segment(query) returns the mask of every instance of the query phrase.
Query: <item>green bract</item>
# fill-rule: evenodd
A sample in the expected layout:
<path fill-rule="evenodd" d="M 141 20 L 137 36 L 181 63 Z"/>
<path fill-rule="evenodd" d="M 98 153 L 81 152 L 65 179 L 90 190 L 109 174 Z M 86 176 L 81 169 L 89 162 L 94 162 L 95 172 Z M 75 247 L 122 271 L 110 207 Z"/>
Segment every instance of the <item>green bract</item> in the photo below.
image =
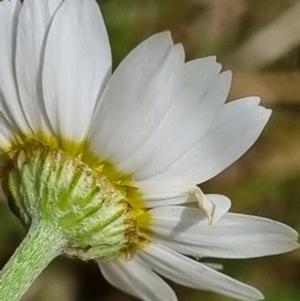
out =
<path fill-rule="evenodd" d="M 6 186 L 6 191 L 10 195 L 12 204 L 17 209 L 18 213 L 28 226 L 41 222 L 51 224 L 66 242 L 62 253 L 69 255 L 79 257 L 86 260 L 107 257 L 126 256 L 133 252 L 144 239 L 139 234 L 137 223 L 137 213 L 130 204 L 125 193 L 112 183 L 107 176 L 97 171 L 93 170 L 84 163 L 60 149 L 53 149 L 38 141 L 30 140 L 22 146 L 10 152 L 7 166 L 8 182 Z"/>

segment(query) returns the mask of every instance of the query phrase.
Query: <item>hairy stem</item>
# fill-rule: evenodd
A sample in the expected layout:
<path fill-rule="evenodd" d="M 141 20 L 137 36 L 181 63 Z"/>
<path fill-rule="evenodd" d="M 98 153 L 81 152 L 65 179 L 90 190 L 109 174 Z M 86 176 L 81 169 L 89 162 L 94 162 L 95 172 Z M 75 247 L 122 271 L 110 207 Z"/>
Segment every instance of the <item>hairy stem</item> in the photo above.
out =
<path fill-rule="evenodd" d="M 0 273 L 0 301 L 16 301 L 21 299 L 33 282 L 55 257 L 61 254 L 64 241 L 60 234 L 53 226 L 42 223 L 32 225 L 29 232 L 19 247 Z"/>

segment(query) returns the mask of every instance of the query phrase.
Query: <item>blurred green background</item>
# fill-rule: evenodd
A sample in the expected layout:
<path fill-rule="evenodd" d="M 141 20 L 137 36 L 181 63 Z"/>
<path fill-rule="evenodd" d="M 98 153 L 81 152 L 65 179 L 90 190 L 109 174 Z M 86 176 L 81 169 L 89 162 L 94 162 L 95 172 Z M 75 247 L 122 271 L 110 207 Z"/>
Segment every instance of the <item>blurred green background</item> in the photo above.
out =
<path fill-rule="evenodd" d="M 249 95 L 260 95 L 264 105 L 273 109 L 273 114 L 270 122 L 254 147 L 236 163 L 214 179 L 200 186 L 204 191 L 224 194 L 230 197 L 233 203 L 232 211 L 263 216 L 284 222 L 300 232 L 300 62 L 300 2 L 292 0 L 107 0 L 98 1 L 102 10 L 111 41 L 115 68 L 130 50 L 147 37 L 156 32 L 170 30 L 175 41 L 184 44 L 187 60 L 207 55 L 217 55 L 225 70 L 232 69 L 234 76 L 233 86 L 228 100 Z M 60 257 L 46 269 L 22 301 L 48 301 L 52 300 L 71 301 L 127 301 L 135 299 L 118 291 L 105 282 L 95 264 L 81 262 Z M 244 260 L 217 260 L 223 264 L 225 273 L 259 288 L 265 295 L 267 301 L 300 301 L 300 250 L 290 254 L 258 259 Z M 25 232 L 18 220 L 13 216 L 4 200 L 0 200 L 0 266 L 3 266 L 20 242 Z M 181 301 L 207 300 L 212 301 L 225 301 L 230 299 L 216 294 L 191 290 L 172 283 Z"/>

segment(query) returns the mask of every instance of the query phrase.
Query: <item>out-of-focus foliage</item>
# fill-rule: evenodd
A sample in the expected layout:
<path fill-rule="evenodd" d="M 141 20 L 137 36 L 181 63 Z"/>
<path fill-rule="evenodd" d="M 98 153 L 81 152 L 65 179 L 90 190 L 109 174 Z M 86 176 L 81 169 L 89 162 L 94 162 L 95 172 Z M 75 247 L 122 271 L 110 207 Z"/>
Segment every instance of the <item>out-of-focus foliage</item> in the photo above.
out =
<path fill-rule="evenodd" d="M 115 68 L 129 51 L 145 38 L 158 31 L 170 30 L 175 41 L 183 43 L 188 59 L 214 54 L 218 55 L 218 60 L 228 69 L 234 69 L 234 82 L 230 99 L 250 95 L 260 95 L 264 105 L 273 109 L 273 116 L 263 135 L 252 149 L 240 160 L 217 177 L 201 186 L 205 192 L 223 193 L 231 197 L 234 211 L 264 216 L 284 222 L 300 231 L 300 49 L 300 8 L 299 1 L 292 0 L 110 0 L 99 0 L 111 41 Z M 23 301 L 46 301 L 50 300 L 81 301 L 132 300 L 134 299 L 114 289 L 104 281 L 95 265 L 59 258 L 44 272 Z M 267 301 L 300 301 L 300 251 L 290 254 L 267 258 L 247 260 L 217 260 L 224 264 L 224 272 L 259 288 L 265 293 Z M 12 214 L 0 193 L 0 265 L 3 266 L 18 245 L 25 233 L 19 222 Z M 229 301 L 230 299 L 211 293 L 192 290 L 171 284 L 177 292 L 181 301 L 207 300 L 212 301 Z"/>

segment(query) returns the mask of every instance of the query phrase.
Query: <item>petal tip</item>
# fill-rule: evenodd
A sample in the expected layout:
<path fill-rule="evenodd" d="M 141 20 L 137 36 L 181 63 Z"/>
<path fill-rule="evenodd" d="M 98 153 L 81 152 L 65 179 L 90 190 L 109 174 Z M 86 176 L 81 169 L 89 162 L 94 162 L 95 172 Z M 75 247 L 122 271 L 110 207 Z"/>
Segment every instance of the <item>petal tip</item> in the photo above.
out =
<path fill-rule="evenodd" d="M 174 44 L 171 32 L 169 31 L 164 31 L 162 32 L 156 33 L 154 34 L 150 37 L 148 38 L 152 39 L 156 39 L 159 43 L 159 40 L 163 41 L 167 41 L 171 47 L 172 46 L 174 45 Z"/>

